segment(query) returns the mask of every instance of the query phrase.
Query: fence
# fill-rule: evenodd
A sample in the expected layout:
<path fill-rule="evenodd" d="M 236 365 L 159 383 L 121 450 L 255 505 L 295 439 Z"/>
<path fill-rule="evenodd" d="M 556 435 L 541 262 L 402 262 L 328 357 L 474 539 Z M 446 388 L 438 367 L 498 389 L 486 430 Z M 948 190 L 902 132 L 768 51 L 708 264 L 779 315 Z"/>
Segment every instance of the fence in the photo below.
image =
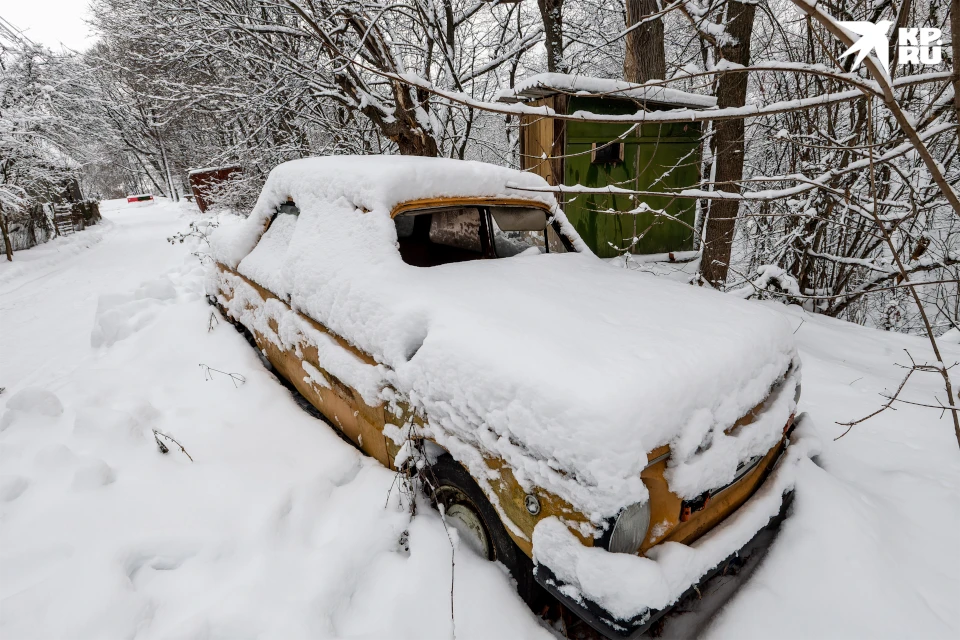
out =
<path fill-rule="evenodd" d="M 50 204 L 36 204 L 20 212 L 8 215 L 7 220 L 8 231 L 13 251 L 20 251 L 46 242 L 58 236 L 69 235 L 101 221 L 98 202 L 92 199 L 80 202 L 54 205 Z"/>

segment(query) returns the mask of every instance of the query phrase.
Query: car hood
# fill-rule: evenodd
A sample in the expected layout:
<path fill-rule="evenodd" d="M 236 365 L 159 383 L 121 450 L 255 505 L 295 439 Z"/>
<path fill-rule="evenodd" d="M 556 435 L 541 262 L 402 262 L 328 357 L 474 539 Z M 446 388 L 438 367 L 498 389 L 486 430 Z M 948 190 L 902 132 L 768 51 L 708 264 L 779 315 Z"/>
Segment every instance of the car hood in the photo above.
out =
<path fill-rule="evenodd" d="M 610 515 L 626 504 L 646 499 L 646 490 L 639 476 L 649 451 L 668 443 L 672 449 L 666 477 L 676 494 L 689 498 L 732 479 L 738 463 L 775 445 L 793 405 L 792 389 L 778 395 L 759 420 L 731 435 L 723 432 L 766 397 L 796 356 L 792 333 L 784 317 L 762 304 L 616 267 L 585 253 L 529 255 L 420 268 L 404 264 L 395 248 L 396 228 L 385 211 L 366 212 L 346 201 L 321 205 L 299 196 L 300 216 L 279 216 L 253 251 L 238 264 L 238 272 L 277 294 L 279 298 L 373 357 L 377 365 L 365 364 L 327 344 L 320 365 L 358 391 L 369 404 L 402 400 L 426 417 L 428 433 L 477 477 L 496 476 L 486 461 L 498 458 L 507 464 L 523 487 L 548 489 L 585 513 Z M 275 336 L 282 348 L 297 350 L 301 339 L 321 345 L 326 338 L 298 328 L 287 333 L 283 322 Z M 798 366 L 782 387 L 792 387 Z M 273 327 L 264 324 L 261 332 L 274 336 Z"/>

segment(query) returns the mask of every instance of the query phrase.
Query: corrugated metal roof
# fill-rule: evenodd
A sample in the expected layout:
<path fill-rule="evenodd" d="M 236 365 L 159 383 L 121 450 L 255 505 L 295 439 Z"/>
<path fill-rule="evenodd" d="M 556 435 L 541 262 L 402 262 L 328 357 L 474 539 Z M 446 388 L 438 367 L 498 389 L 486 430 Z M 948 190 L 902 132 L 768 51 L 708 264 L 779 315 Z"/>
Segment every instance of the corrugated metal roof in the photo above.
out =
<path fill-rule="evenodd" d="M 496 99 L 501 102 L 510 103 L 530 101 L 558 94 L 618 98 L 650 103 L 655 105 L 679 108 L 709 108 L 716 105 L 716 99 L 712 96 L 691 93 L 661 86 L 653 86 L 630 83 L 621 80 L 598 78 L 586 76 L 552 73 L 535 75 L 520 82 L 515 88 L 500 91 Z"/>

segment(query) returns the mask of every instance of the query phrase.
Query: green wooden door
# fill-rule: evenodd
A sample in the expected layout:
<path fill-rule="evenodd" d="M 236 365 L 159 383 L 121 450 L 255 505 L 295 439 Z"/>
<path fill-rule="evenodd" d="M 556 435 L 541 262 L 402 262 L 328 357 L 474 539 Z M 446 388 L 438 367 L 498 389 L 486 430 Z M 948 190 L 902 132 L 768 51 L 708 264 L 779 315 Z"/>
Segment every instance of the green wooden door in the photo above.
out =
<path fill-rule="evenodd" d="M 695 124 L 647 125 L 633 131 L 623 139 L 623 161 L 594 162 L 592 150 L 616 139 L 630 129 L 630 125 L 575 122 L 568 122 L 566 134 L 565 184 L 593 187 L 617 186 L 627 189 L 668 192 L 695 186 L 699 178 L 699 126 Z M 628 251 L 635 254 L 650 254 L 693 249 L 695 201 L 688 199 L 605 194 L 566 195 L 565 213 L 585 241 L 600 257 L 614 257 Z M 569 112 L 587 110 L 597 113 L 633 113 L 638 108 L 630 102 L 592 98 L 571 98 Z M 652 212 L 623 214 L 645 208 L 661 210 L 683 222 L 678 222 Z"/>

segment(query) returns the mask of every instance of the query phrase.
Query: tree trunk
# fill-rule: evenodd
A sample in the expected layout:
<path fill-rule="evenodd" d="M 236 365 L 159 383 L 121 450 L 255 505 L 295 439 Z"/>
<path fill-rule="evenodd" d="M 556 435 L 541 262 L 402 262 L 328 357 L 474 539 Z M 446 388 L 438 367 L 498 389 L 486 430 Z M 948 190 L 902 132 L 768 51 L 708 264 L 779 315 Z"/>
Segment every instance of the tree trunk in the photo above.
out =
<path fill-rule="evenodd" d="M 157 139 L 160 149 L 162 162 L 164 170 L 171 201 L 179 201 L 179 198 L 175 188 L 166 153 L 159 131 L 157 131 Z"/>
<path fill-rule="evenodd" d="M 629 82 L 642 83 L 655 79 L 664 79 L 666 74 L 664 44 L 664 26 L 662 20 L 658 17 L 630 31 L 626 36 L 624 66 L 624 79 Z M 638 23 L 645 17 L 656 13 L 658 9 L 657 0 L 626 0 L 626 26 L 630 27 Z"/>
<path fill-rule="evenodd" d="M 378 125 L 385 136 L 395 142 L 401 155 L 408 155 L 434 157 L 439 156 L 439 150 L 435 139 L 416 120 L 417 103 L 407 87 L 397 82 L 393 83 L 394 97 L 399 108 L 395 117 L 391 122 L 385 121 L 375 109 L 368 107 L 363 110 Z"/>
<path fill-rule="evenodd" d="M 0 205 L 0 232 L 2 232 L 2 238 L 3 240 L 5 253 L 8 261 L 12 261 L 12 257 L 13 253 L 12 246 L 9 236 L 5 213 L 3 211 L 2 205 Z"/>
<path fill-rule="evenodd" d="M 960 0 L 951 0 L 951 14 L 950 18 L 951 30 L 952 54 L 954 99 L 954 103 L 958 124 L 960 124 Z"/>
<path fill-rule="evenodd" d="M 537 0 L 543 22 L 545 37 L 545 44 L 547 55 L 547 68 L 549 72 L 568 73 L 568 68 L 563 59 L 562 10 L 563 0 Z"/>
<path fill-rule="evenodd" d="M 904 0 L 901 5 L 893 28 L 888 40 L 888 48 L 889 74 L 891 78 L 895 77 L 899 53 L 898 38 L 899 29 L 907 27 L 912 10 L 912 0 Z"/>
<path fill-rule="evenodd" d="M 738 200 L 716 200 L 711 203 L 706 229 L 701 267 L 701 276 L 714 287 L 722 287 L 727 278 L 736 220 L 739 208 Z M 743 119 L 718 120 L 714 125 L 715 130 L 713 141 L 716 189 L 740 194 L 739 181 L 743 178 L 745 124 Z M 720 49 L 721 58 L 746 67 L 750 62 L 750 46 L 756 5 L 729 0 L 727 7 L 727 31 L 734 41 L 723 45 Z M 720 76 L 717 89 L 718 108 L 741 107 L 745 104 L 748 81 L 748 73 L 727 73 Z"/>

